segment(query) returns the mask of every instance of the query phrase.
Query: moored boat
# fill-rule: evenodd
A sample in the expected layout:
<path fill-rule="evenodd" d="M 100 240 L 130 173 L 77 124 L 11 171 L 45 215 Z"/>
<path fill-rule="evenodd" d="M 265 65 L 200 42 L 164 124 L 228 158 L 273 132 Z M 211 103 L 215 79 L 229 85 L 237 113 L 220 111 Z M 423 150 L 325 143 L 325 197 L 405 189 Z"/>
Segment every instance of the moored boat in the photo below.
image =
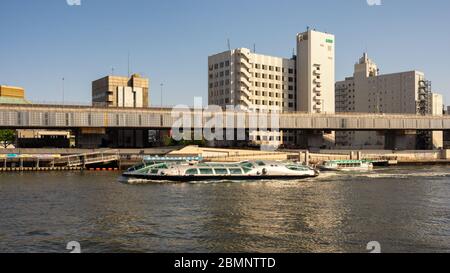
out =
<path fill-rule="evenodd" d="M 260 161 L 247 161 L 235 163 L 221 163 L 181 162 L 171 162 L 163 161 L 159 162 L 151 161 L 132 168 L 123 173 L 123 177 L 128 178 L 146 179 L 152 181 L 166 181 L 185 182 L 215 180 L 255 180 L 278 179 L 301 179 L 319 176 L 318 171 L 310 167 L 290 162 Z"/>
<path fill-rule="evenodd" d="M 368 171 L 373 169 L 373 165 L 371 162 L 363 160 L 331 160 L 329 161 L 324 161 L 322 165 L 319 166 L 320 170 L 327 171 Z"/>

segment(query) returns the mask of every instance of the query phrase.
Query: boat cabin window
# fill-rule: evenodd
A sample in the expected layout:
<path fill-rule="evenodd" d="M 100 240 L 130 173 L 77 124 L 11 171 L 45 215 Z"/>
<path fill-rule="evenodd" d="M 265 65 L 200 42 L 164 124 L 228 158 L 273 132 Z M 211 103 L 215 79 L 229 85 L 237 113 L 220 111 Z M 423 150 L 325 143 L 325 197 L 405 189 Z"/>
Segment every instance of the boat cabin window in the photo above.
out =
<path fill-rule="evenodd" d="M 213 173 L 213 169 L 201 168 L 202 169 L 198 169 L 200 170 L 200 174 L 209 175 L 215 174 Z"/>
<path fill-rule="evenodd" d="M 250 168 L 250 169 L 254 167 L 252 163 L 246 162 L 248 163 L 243 163 L 242 166 L 246 168 Z"/>
<path fill-rule="evenodd" d="M 187 175 L 196 175 L 198 174 L 198 170 L 196 169 L 189 169 L 184 173 Z"/>
<path fill-rule="evenodd" d="M 230 173 L 231 174 L 236 175 L 240 174 L 244 174 L 243 173 L 242 169 L 232 168 L 229 169 Z"/>
<path fill-rule="evenodd" d="M 256 162 L 258 166 L 265 166 L 266 164 L 265 163 L 261 161 L 258 161 Z"/>
<path fill-rule="evenodd" d="M 150 173 L 153 174 L 158 174 L 159 170 L 157 169 L 151 169 Z"/>
<path fill-rule="evenodd" d="M 302 166 L 291 165 L 286 167 L 289 169 L 295 171 L 305 171 L 309 169 L 303 166 Z"/>
<path fill-rule="evenodd" d="M 215 173 L 215 174 L 222 175 L 226 175 L 228 174 L 228 170 L 226 169 L 214 169 Z"/>
<path fill-rule="evenodd" d="M 249 173 L 252 169 L 253 168 L 246 167 L 242 167 L 242 168 L 244 172 L 245 173 Z"/>

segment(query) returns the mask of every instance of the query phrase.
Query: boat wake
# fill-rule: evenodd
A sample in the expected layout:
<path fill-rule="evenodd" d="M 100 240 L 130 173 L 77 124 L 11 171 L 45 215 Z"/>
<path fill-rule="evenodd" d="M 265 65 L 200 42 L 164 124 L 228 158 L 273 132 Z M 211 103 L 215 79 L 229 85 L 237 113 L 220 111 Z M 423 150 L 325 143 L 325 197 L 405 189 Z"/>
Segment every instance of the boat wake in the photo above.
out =
<path fill-rule="evenodd" d="M 376 179 L 393 178 L 402 179 L 409 179 L 413 177 L 426 177 L 430 178 L 437 177 L 441 178 L 442 177 L 450 177 L 450 173 L 436 172 L 422 172 L 418 173 L 370 173 L 362 174 L 361 177 L 371 178 Z"/>

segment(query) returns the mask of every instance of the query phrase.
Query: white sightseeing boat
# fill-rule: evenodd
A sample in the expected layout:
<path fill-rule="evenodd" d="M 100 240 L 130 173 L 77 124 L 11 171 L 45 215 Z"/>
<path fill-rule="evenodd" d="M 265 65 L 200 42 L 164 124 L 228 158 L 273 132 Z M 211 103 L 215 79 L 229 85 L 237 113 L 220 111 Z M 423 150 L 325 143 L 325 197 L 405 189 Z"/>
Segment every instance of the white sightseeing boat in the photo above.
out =
<path fill-rule="evenodd" d="M 260 161 L 247 161 L 235 163 L 202 163 L 198 162 L 154 161 L 144 161 L 144 163 L 129 169 L 122 176 L 126 178 L 144 179 L 152 181 L 167 181 L 184 182 L 214 180 L 255 180 L 278 179 L 300 179 L 314 177 L 319 175 L 318 171 L 310 167 L 290 162 Z"/>
<path fill-rule="evenodd" d="M 324 161 L 322 165 L 319 166 L 320 170 L 325 171 L 369 171 L 373 169 L 373 165 L 371 162 L 363 160 L 332 160 L 330 161 Z"/>

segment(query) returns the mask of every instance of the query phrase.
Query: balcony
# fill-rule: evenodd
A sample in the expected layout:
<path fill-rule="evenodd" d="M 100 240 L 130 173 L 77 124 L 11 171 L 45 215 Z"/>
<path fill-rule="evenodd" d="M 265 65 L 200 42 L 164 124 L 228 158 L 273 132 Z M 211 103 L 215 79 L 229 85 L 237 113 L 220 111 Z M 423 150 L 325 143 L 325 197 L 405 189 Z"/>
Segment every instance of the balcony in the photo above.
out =
<path fill-rule="evenodd" d="M 322 82 L 321 79 L 319 79 L 315 78 L 313 81 L 315 84 L 320 85 L 321 85 Z"/>
<path fill-rule="evenodd" d="M 240 65 L 244 67 L 248 70 L 249 70 L 253 67 L 252 66 L 248 59 L 244 58 L 242 58 L 240 64 Z"/>
<path fill-rule="evenodd" d="M 248 108 L 249 108 L 253 105 L 252 104 L 247 98 L 243 97 L 241 97 L 240 100 L 241 105 L 246 106 Z"/>
<path fill-rule="evenodd" d="M 240 79 L 240 83 L 249 89 L 252 87 L 252 84 L 244 77 Z"/>
<path fill-rule="evenodd" d="M 244 87 L 241 87 L 240 91 L 242 92 L 240 93 L 244 93 L 247 97 L 247 98 L 251 98 L 252 96 L 252 94 L 250 90 Z"/>
<path fill-rule="evenodd" d="M 243 67 L 241 67 L 240 72 L 247 77 L 247 79 L 248 81 L 251 77 L 252 79 L 252 76 L 248 69 L 247 69 Z"/>

